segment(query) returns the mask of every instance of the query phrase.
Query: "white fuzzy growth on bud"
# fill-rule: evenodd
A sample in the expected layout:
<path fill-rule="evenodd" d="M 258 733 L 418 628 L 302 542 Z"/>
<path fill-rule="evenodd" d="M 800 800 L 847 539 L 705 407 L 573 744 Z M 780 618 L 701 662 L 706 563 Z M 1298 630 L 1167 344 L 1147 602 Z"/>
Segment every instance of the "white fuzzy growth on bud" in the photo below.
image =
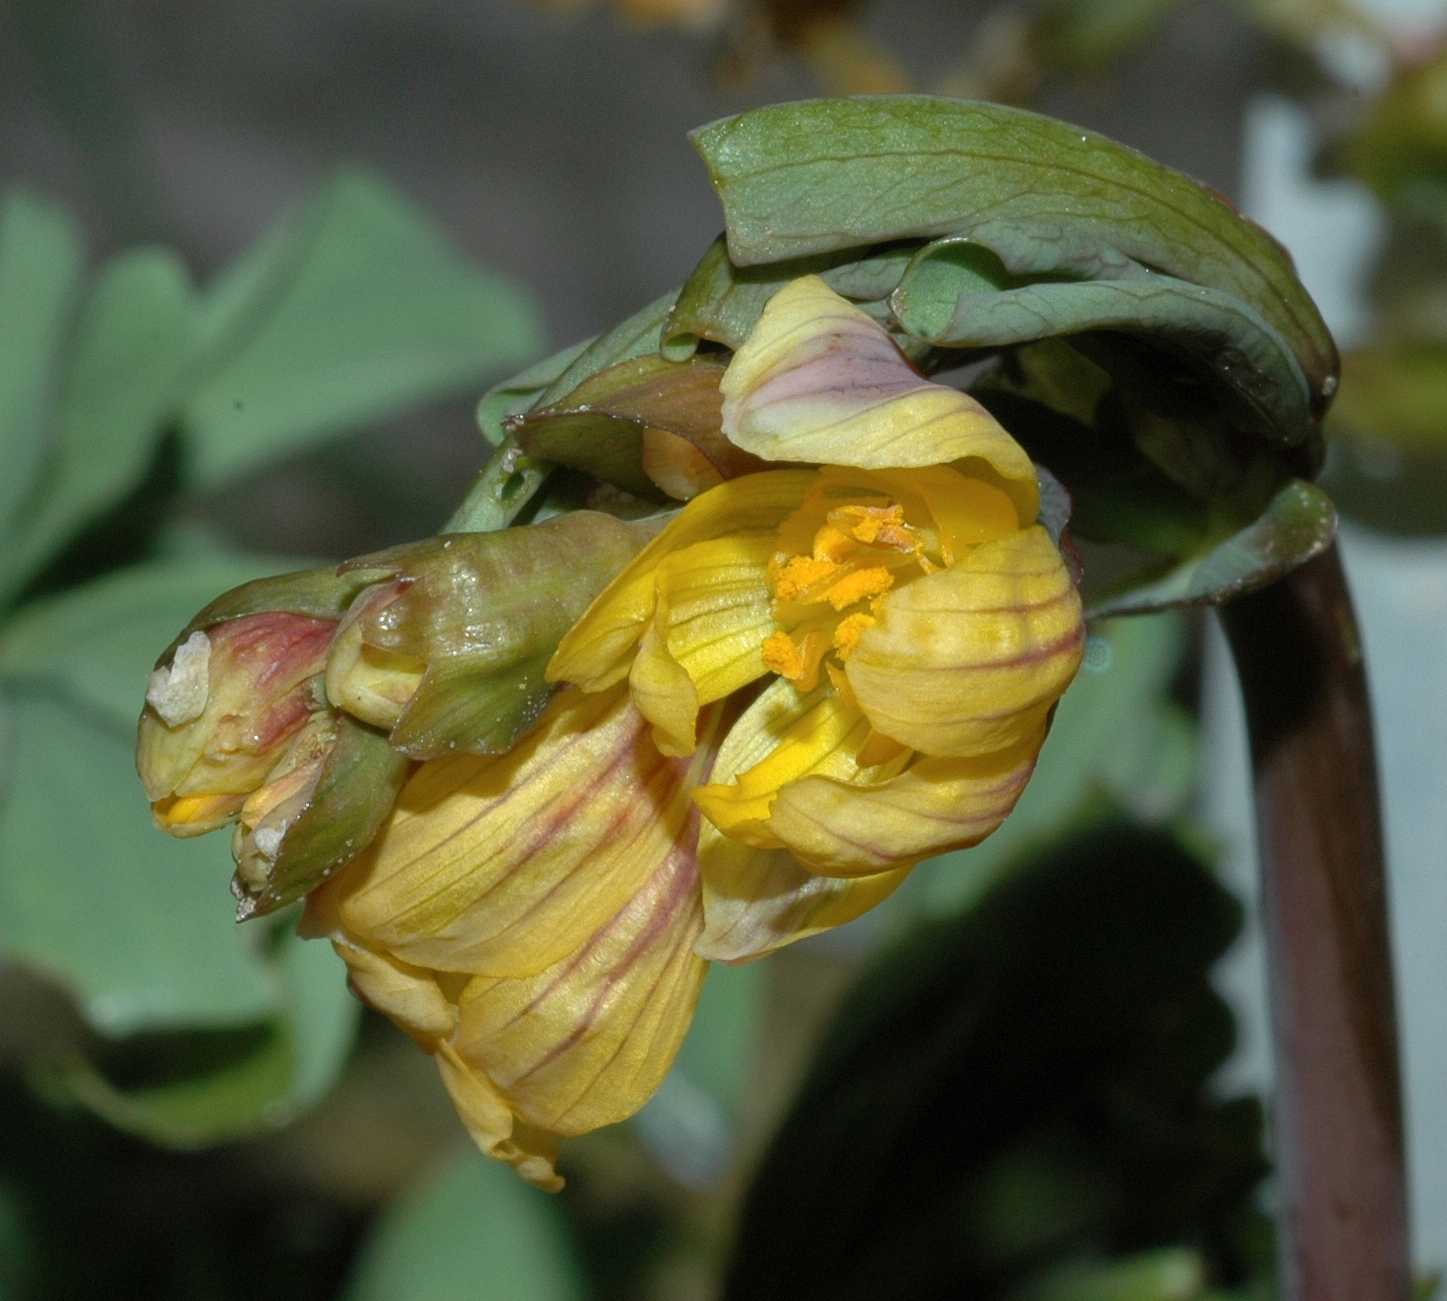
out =
<path fill-rule="evenodd" d="M 204 631 L 195 631 L 176 650 L 169 665 L 154 669 L 149 679 L 146 700 L 168 727 L 176 727 L 193 721 L 204 712 L 209 693 L 209 662 L 212 644 Z"/>

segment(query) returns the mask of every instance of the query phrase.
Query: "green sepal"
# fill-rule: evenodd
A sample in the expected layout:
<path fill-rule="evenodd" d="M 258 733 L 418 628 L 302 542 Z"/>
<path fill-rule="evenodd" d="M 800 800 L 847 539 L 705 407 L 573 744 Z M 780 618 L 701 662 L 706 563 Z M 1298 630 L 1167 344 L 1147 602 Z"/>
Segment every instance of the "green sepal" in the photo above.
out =
<path fill-rule="evenodd" d="M 895 95 L 805 101 L 762 108 L 704 126 L 691 135 L 724 205 L 730 256 L 739 267 L 784 261 L 903 239 L 966 236 L 990 249 L 1012 276 L 1118 280 L 1148 269 L 1229 294 L 1256 310 L 1291 346 L 1310 385 L 1313 411 L 1320 415 L 1336 386 L 1338 358 L 1330 335 L 1283 247 L 1214 192 L 1185 176 L 1103 136 L 1051 118 L 1001 105 L 921 96 Z"/>
<path fill-rule="evenodd" d="M 722 398 L 719 387 L 725 368 L 720 362 L 702 356 L 675 363 L 655 354 L 620 362 L 588 378 L 558 403 L 533 410 L 513 421 L 510 427 L 528 456 L 573 468 L 639 496 L 658 498 L 661 492 L 644 468 L 644 434 L 649 429 L 677 435 L 693 445 L 726 478 L 756 466 L 755 459 L 735 448 L 721 434 Z"/>
<path fill-rule="evenodd" d="M 1306 380 L 1290 348 L 1280 334 L 1239 297 L 1169 276 L 1142 271 L 1124 279 L 1012 285 L 1003 268 L 980 265 L 989 255 L 967 239 L 934 241 L 915 256 L 889 300 L 897 320 L 908 333 L 935 346 L 954 348 L 997 348 L 1093 331 L 1121 332 L 1179 356 L 1215 383 L 1225 410 L 1237 427 L 1291 446 L 1318 435 Z"/>
<path fill-rule="evenodd" d="M 396 750 L 418 760 L 458 751 L 487 755 L 504 754 L 535 724 L 555 689 L 544 677 L 551 650 L 500 668 L 476 657 L 459 656 L 432 663 L 387 739 Z"/>
<path fill-rule="evenodd" d="M 335 710 L 330 715 L 336 734 L 302 811 L 289 821 L 275 856 L 268 861 L 253 857 L 251 861 L 265 866 L 264 884 L 247 884 L 239 867 L 230 886 L 237 901 L 238 922 L 267 914 L 305 895 L 365 850 L 389 816 L 410 765 L 407 756 L 397 753 L 382 734 Z"/>

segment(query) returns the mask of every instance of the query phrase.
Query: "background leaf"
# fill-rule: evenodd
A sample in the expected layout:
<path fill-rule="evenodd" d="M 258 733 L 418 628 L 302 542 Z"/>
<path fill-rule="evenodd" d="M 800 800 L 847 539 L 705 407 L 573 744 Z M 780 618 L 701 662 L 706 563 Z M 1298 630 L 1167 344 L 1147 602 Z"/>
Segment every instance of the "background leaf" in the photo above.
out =
<path fill-rule="evenodd" d="M 486 1301 L 581 1301 L 587 1293 L 559 1204 L 528 1189 L 513 1173 L 469 1148 L 390 1208 L 363 1250 L 342 1301 L 455 1301 L 463 1297 Z"/>
<path fill-rule="evenodd" d="M 185 1148 L 207 1146 L 281 1128 L 321 1098 L 338 1076 L 352 1045 L 361 1009 L 348 990 L 329 945 L 279 933 L 268 966 L 276 985 L 277 1015 L 244 1029 L 140 1037 L 107 1047 L 95 1060 L 73 1060 L 55 1069 L 49 1083 L 119 1128 L 163 1146 Z"/>
<path fill-rule="evenodd" d="M 18 513 L 28 497 L 51 446 L 48 423 L 64 363 L 62 347 L 83 274 L 83 255 L 78 228 L 64 211 L 22 193 L 10 193 L 0 204 L 0 340 L 0 450 L 4 454 L 5 472 L 0 478 L 0 531 L 9 543 L 15 538 Z"/>
<path fill-rule="evenodd" d="M 260 462 L 449 390 L 465 389 L 492 371 L 519 364 L 541 349 L 540 328 L 531 302 L 502 278 L 480 270 L 461 259 L 417 209 L 381 182 L 361 174 L 344 174 L 270 239 L 242 257 L 207 295 L 200 356 L 204 377 L 183 411 L 192 480 L 207 488 Z"/>
<path fill-rule="evenodd" d="M 176 257 L 159 249 L 123 254 L 101 270 L 81 309 L 67 354 L 54 415 L 49 455 L 29 506 L 15 516 L 16 536 L 5 553 L 0 599 L 12 593 L 77 530 L 136 486 L 148 471 L 165 422 L 175 403 L 189 347 L 194 308 L 188 275 Z"/>
<path fill-rule="evenodd" d="M 1230 1234 L 1263 1170 L 1259 1108 L 1249 1101 L 1221 1101 L 1206 1086 L 1231 1046 L 1231 1014 L 1209 987 L 1208 968 L 1235 936 L 1239 911 L 1207 871 L 1170 836 L 1119 824 L 1080 836 L 1001 885 L 957 921 L 913 932 L 856 982 L 762 1164 L 745 1204 L 725 1296 L 732 1298 L 994 1298 L 1081 1253 L 1104 1256 L 1192 1239 L 1222 1244 L 1217 1266 L 1231 1268 Z"/>

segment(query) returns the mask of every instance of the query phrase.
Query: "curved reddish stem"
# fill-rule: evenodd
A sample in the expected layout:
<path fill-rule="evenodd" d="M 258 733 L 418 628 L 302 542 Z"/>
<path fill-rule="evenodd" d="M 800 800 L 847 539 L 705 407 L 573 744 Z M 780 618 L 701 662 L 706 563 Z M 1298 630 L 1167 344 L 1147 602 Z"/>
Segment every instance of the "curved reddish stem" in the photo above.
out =
<path fill-rule="evenodd" d="M 1221 612 L 1242 685 L 1251 742 L 1276 1061 L 1273 1125 L 1282 1210 L 1281 1239 L 1282 1296 L 1288 1301 L 1404 1301 L 1410 1294 L 1400 1080 L 1384 859 L 1373 734 L 1361 642 L 1337 548 L 1333 547 L 1286 579 L 1229 605 Z"/>

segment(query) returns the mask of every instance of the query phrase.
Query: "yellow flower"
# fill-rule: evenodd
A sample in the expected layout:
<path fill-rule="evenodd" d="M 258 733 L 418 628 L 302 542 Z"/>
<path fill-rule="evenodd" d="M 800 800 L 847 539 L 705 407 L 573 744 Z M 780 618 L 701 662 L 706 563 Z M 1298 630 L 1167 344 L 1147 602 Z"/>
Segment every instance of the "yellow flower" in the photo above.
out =
<path fill-rule="evenodd" d="M 880 326 L 810 277 L 778 292 L 724 377 L 724 432 L 737 447 L 785 467 L 729 480 L 695 498 L 623 568 L 561 640 L 546 673 L 561 689 L 534 730 L 510 753 L 431 759 L 405 785 L 390 823 L 361 858 L 310 897 L 304 931 L 333 940 L 357 992 L 432 1052 L 460 1113 L 480 1147 L 543 1188 L 560 1186 L 553 1164 L 559 1139 L 631 1116 L 661 1082 L 686 1031 L 709 959 L 745 960 L 857 916 L 890 893 L 918 860 L 983 839 L 1007 816 L 1031 772 L 1054 704 L 1078 667 L 1083 634 L 1080 600 L 1053 541 L 1035 521 L 1039 496 L 1030 458 L 973 398 L 918 377 Z"/>
<path fill-rule="evenodd" d="M 919 378 L 878 323 L 808 276 L 777 293 L 725 374 L 724 434 L 740 448 L 768 461 L 821 463 L 819 468 L 770 470 L 729 481 L 697 497 L 608 587 L 561 642 L 548 676 L 601 692 L 624 681 L 664 754 L 692 754 L 699 708 L 769 679 L 722 741 L 709 781 L 693 795 L 707 821 L 700 844 L 707 928 L 697 951 L 710 958 L 745 959 L 852 918 L 891 892 L 920 859 L 980 842 L 1009 814 L 1033 768 L 1053 707 L 1078 668 L 1084 634 L 1080 600 L 1057 547 L 1039 523 L 1036 473 L 1021 447 L 967 394 Z"/>
<path fill-rule="evenodd" d="M 431 1052 L 457 1108 L 478 1146 L 544 1189 L 562 1186 L 552 1164 L 559 1140 L 628 1118 L 647 1100 L 666 1074 L 691 1019 L 706 965 L 692 950 L 703 928 L 696 851 L 700 819 L 688 796 L 707 762 L 718 710 L 704 711 L 695 758 L 668 759 L 647 742 L 647 725 L 621 690 L 592 696 L 568 690 L 555 697 L 534 733 L 503 757 L 462 755 L 423 764 L 403 789 L 390 822 L 365 856 L 309 897 L 302 933 L 329 938 L 349 969 L 353 989 Z"/>

